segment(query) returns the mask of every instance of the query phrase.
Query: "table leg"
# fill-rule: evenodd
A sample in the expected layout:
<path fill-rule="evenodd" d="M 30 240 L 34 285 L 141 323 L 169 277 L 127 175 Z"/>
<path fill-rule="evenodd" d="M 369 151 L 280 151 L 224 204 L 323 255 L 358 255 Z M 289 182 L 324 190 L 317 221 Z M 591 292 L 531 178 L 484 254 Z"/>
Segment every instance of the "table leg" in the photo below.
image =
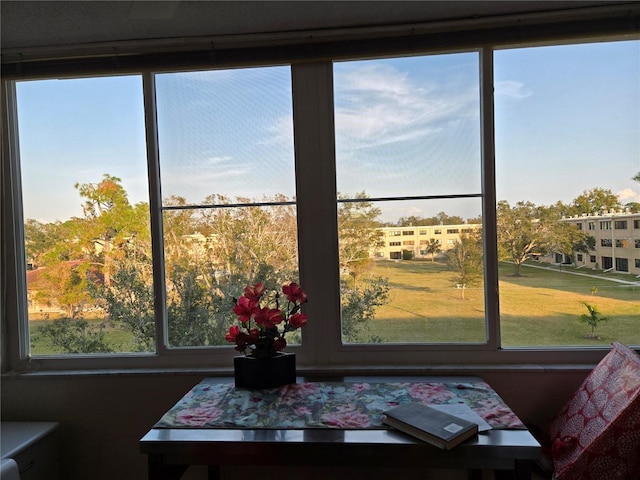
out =
<path fill-rule="evenodd" d="M 148 457 L 148 480 L 179 480 L 187 469 L 188 465 L 170 465 L 164 464 L 162 455 L 154 455 L 150 454 Z"/>
<path fill-rule="evenodd" d="M 529 460 L 515 460 L 514 476 L 514 480 L 532 480 L 532 462 Z"/>

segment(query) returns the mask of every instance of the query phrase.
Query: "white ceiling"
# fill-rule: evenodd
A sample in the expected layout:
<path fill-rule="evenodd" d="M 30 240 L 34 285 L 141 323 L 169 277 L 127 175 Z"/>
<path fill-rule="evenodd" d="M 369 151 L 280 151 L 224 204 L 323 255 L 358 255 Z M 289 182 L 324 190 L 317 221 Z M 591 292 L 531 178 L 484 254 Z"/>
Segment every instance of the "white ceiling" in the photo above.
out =
<path fill-rule="evenodd" d="M 111 41 L 224 35 L 228 34 L 276 32 L 359 26 L 372 26 L 389 24 L 418 23 L 586 7 L 629 2 L 593 1 L 402 1 L 203 1 L 174 0 L 156 1 L 141 0 L 113 1 L 18 1 L 4 0 L 0 2 L 2 50 Z"/>

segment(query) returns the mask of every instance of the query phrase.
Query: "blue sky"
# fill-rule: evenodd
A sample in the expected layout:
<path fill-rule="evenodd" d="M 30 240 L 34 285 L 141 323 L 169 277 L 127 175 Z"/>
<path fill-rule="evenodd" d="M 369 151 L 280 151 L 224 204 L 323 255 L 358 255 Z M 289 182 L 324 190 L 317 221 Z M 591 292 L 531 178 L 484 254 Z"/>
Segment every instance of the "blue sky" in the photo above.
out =
<path fill-rule="evenodd" d="M 619 194 L 622 202 L 640 201 L 640 185 L 630 179 L 640 171 L 640 41 L 496 51 L 495 60 L 497 198 L 511 201 L 530 200 L 537 204 L 568 202 L 587 189 L 602 187 Z M 432 195 L 480 192 L 480 140 L 478 94 L 478 58 L 475 52 L 457 54 L 337 63 L 334 68 L 338 191 L 349 195 L 364 190 L 371 196 Z M 259 198 L 279 193 L 294 196 L 293 141 L 289 69 L 285 67 L 158 75 L 157 80 L 163 196 L 179 195 L 196 204 L 212 193 Z M 141 77 L 123 77 L 25 82 L 18 84 L 18 97 L 25 218 L 53 221 L 83 214 L 74 184 L 99 181 L 104 172 L 120 177 L 133 202 L 147 201 Z M 406 215 L 431 216 L 440 211 L 470 217 L 481 213 L 478 199 L 383 204 L 385 219 L 392 220 Z"/>

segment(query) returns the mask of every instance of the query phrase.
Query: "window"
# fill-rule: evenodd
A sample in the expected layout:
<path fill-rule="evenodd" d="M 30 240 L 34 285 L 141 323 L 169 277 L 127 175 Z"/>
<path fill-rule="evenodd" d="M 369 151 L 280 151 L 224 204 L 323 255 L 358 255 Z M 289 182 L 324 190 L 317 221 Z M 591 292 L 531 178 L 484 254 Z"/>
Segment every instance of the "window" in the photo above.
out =
<path fill-rule="evenodd" d="M 640 248 L 640 239 L 635 239 L 634 242 L 635 244 L 635 248 Z"/>
<path fill-rule="evenodd" d="M 640 259 L 636 259 L 634 260 L 635 262 L 635 266 L 636 268 L 640 268 Z"/>
<path fill-rule="evenodd" d="M 626 239 L 616 239 L 615 242 L 615 246 L 621 248 L 627 248 L 628 246 L 628 240 Z"/>
<path fill-rule="evenodd" d="M 612 337 L 631 338 L 632 317 L 628 315 L 632 295 L 621 291 L 615 279 L 601 280 L 597 273 L 570 264 L 578 253 L 603 249 L 606 253 L 599 268 L 626 271 L 626 264 L 612 245 L 624 246 L 624 242 L 612 235 L 613 219 L 616 229 L 625 227 L 624 222 L 610 217 L 628 201 L 614 193 L 629 188 L 629 192 L 638 192 L 638 186 L 631 178 L 635 171 L 626 175 L 627 179 L 619 180 L 625 165 L 637 165 L 640 92 L 636 42 L 564 45 L 506 49 L 495 52 L 496 184 L 499 253 L 501 336 L 503 346 L 527 346 L 567 344 L 590 345 L 589 341 L 564 329 L 580 331 L 579 312 L 556 307 L 561 304 L 596 303 L 603 311 L 603 316 L 616 316 L 625 332 L 611 328 Z M 524 302 L 512 301 L 516 291 L 522 296 L 524 287 L 531 310 L 526 315 L 522 308 Z M 616 151 L 613 171 L 604 172 L 601 158 L 610 157 L 610 151 Z M 540 263 L 532 262 L 522 245 L 535 245 L 532 253 L 540 253 Z M 609 119 L 619 116 L 632 123 L 627 127 L 612 126 Z M 610 93 L 619 88 L 617 99 L 611 102 Z M 573 227 L 584 222 L 589 226 L 585 231 Z M 621 302 L 618 306 L 603 307 L 608 301 Z M 598 300 L 590 296 L 594 285 L 598 292 Z M 520 334 L 524 327 L 529 333 L 525 339 Z M 636 79 L 624 78 L 632 70 Z M 608 328 L 597 326 L 603 336 Z M 569 275 L 565 272 L 573 272 L 587 275 Z M 599 230 L 594 231 L 592 224 L 597 223 Z M 557 296 L 557 303 L 549 299 Z M 627 105 L 625 99 L 634 99 Z"/>
<path fill-rule="evenodd" d="M 633 221 L 634 229 L 640 229 L 640 220 L 635 220 Z"/>
<path fill-rule="evenodd" d="M 627 229 L 627 222 L 626 220 L 624 221 L 619 220 L 614 222 L 614 228 L 617 230 L 623 229 Z"/>
<path fill-rule="evenodd" d="M 583 226 L 582 223 L 578 222 L 577 224 L 576 222 L 576 227 L 580 230 L 582 230 Z"/>
<path fill-rule="evenodd" d="M 590 255 L 589 259 L 590 263 L 596 263 L 597 259 L 596 261 L 596 256 L 594 255 Z"/>
<path fill-rule="evenodd" d="M 628 259 L 626 258 L 622 258 L 618 257 L 615 259 L 616 265 L 616 271 L 624 272 L 628 272 Z"/>
<path fill-rule="evenodd" d="M 578 357 L 570 347 L 586 345 L 579 312 L 562 307 L 593 301 L 593 286 L 610 307 L 603 314 L 617 318 L 613 330 L 603 330 L 602 349 L 612 341 L 640 344 L 629 308 L 634 294 L 584 267 L 572 276 L 572 260 L 587 254 L 596 269 L 628 271 L 628 260 L 597 251 L 608 241 L 611 215 L 593 204 L 597 187 L 619 193 L 634 188 L 624 166 L 639 155 L 637 141 L 640 73 L 633 61 L 637 40 L 523 48 L 439 48 L 438 52 L 380 52 L 380 57 L 348 55 L 335 62 L 311 60 L 279 65 L 157 72 L 132 75 L 60 80 L 6 80 L 4 87 L 17 104 L 4 123 L 19 141 L 19 148 L 3 148 L 3 160 L 21 174 L 3 176 L 3 192 L 16 192 L 3 207 L 3 226 L 16 245 L 8 251 L 13 264 L 32 265 L 12 274 L 19 294 L 4 321 L 17 333 L 8 346 L 15 360 L 30 351 L 40 368 L 228 366 L 234 349 L 224 342 L 234 300 L 249 279 L 278 283 L 298 279 L 309 292 L 309 325 L 291 346 L 304 366 L 422 365 L 433 363 L 553 362 L 561 357 L 539 348 L 563 350 L 569 363 Z M 90 356 L 67 355 L 52 344 L 35 345 L 46 337 L 32 313 L 54 307 L 75 323 L 60 324 L 60 331 L 89 347 Z M 39 264 L 53 259 L 60 268 L 59 281 L 43 295 L 34 290 Z M 535 236 L 535 246 L 523 260 L 509 256 L 509 240 Z M 440 236 L 446 229 L 446 241 L 421 242 L 416 259 L 413 240 L 400 238 L 430 232 Z M 44 179 L 37 162 L 54 162 L 57 168 Z M 495 111 L 495 139 L 483 125 L 491 121 L 491 100 Z M 603 170 L 595 167 L 614 150 L 618 156 Z M 573 226 L 582 217 L 595 241 Z M 619 119 L 614 130 L 607 118 Z"/>
<path fill-rule="evenodd" d="M 412 223 L 438 220 L 455 223 L 452 218 L 478 218 L 481 213 L 481 181 L 478 52 L 339 62 L 334 64 L 335 133 L 339 223 L 357 220 L 361 226 L 357 241 L 374 242 L 375 221 L 398 225 L 401 219 L 411 217 Z M 416 260 L 410 250 L 392 253 L 390 259 L 403 258 L 403 263 L 377 261 L 368 272 L 362 272 L 357 258 L 355 242 L 348 231 L 339 233 L 341 271 L 348 273 L 341 278 L 342 340 L 344 344 L 459 343 L 481 343 L 486 341 L 482 255 L 482 244 L 479 236 L 453 240 L 446 244 L 453 274 L 442 276 L 443 264 Z M 372 320 L 367 326 L 358 325 L 352 314 L 360 307 L 352 302 L 358 295 L 384 302 L 384 306 L 371 312 Z M 470 287 L 451 296 L 454 277 Z M 402 230 L 402 236 L 414 236 L 415 229 Z M 369 245 L 360 246 L 363 257 L 368 256 Z M 432 171 L 446 171 L 446 175 L 434 176 Z M 402 246 L 413 247 L 414 241 L 404 241 Z M 458 233 L 460 229 L 449 229 L 447 233 Z M 457 329 L 449 328 L 456 321 Z"/>
<path fill-rule="evenodd" d="M 419 230 L 419 235 L 427 235 L 427 230 Z"/>

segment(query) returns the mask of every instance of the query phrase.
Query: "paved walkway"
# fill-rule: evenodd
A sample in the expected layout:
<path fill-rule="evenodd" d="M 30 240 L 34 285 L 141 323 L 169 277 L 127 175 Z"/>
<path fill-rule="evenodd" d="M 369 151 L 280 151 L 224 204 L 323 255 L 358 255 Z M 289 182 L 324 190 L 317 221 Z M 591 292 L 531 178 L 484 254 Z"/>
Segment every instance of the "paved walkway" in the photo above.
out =
<path fill-rule="evenodd" d="M 563 270 L 560 268 L 555 268 L 543 266 L 534 265 L 526 264 L 521 264 L 521 267 L 525 267 L 543 269 L 568 274 L 583 276 L 591 278 L 594 278 L 611 281 L 630 286 L 640 286 L 640 281 L 629 281 L 602 275 L 598 275 L 579 272 Z"/>

